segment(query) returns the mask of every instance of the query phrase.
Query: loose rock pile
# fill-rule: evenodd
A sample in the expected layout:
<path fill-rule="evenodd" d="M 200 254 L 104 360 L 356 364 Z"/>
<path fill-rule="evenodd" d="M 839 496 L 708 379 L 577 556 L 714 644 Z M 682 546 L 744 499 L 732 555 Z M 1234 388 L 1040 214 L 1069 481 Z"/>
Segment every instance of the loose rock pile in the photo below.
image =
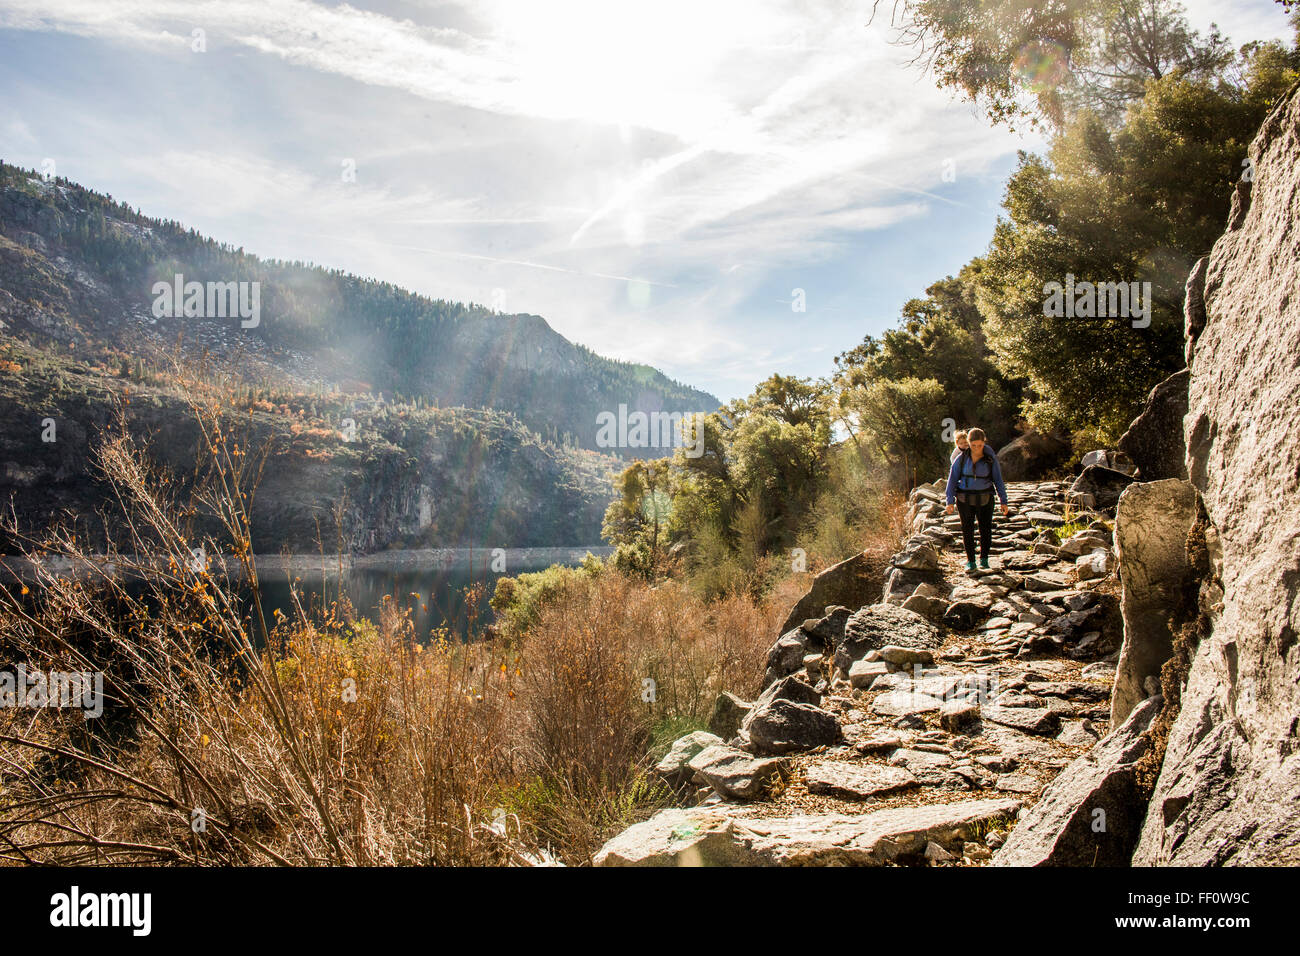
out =
<path fill-rule="evenodd" d="M 891 563 L 881 602 L 858 608 L 830 606 L 781 635 L 769 652 L 762 694 L 750 704 L 726 693 L 719 698 L 710 732 L 681 738 L 657 769 L 694 807 L 666 810 L 614 837 L 594 858 L 597 865 L 727 865 L 885 864 L 978 865 L 988 862 L 1018 818 L 1032 807 L 1046 785 L 1108 732 L 1113 666 L 1122 635 L 1116 605 L 1110 524 L 1101 513 L 1072 514 L 1066 497 L 1078 493 L 1057 482 L 1008 484 L 1012 515 L 995 519 L 992 569 L 967 574 L 958 515 L 944 515 L 943 481 L 914 488 L 907 517 L 909 536 Z"/>

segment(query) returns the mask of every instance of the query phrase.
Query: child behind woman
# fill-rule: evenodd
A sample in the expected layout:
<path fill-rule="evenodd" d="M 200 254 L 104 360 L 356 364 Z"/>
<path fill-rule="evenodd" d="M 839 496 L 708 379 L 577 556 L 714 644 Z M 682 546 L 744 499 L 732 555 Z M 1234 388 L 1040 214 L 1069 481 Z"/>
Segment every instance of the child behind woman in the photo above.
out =
<path fill-rule="evenodd" d="M 956 461 L 961 454 L 969 448 L 968 431 L 961 430 L 955 433 L 955 448 L 951 454 L 950 459 L 950 464 Z"/>

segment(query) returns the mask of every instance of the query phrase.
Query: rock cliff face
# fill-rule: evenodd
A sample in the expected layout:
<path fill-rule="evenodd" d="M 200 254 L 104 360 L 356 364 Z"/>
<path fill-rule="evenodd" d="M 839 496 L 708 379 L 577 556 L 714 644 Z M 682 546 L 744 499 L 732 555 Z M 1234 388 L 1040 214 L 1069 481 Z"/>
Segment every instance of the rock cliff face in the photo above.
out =
<path fill-rule="evenodd" d="M 1196 493 L 1186 481 L 1166 480 L 1132 484 L 1121 496 L 1117 507 L 1116 544 L 1122 590 L 1121 606 L 1127 635 L 1133 636 L 1122 647 L 1112 698 L 1111 724 L 1118 727 L 1141 701 L 1159 692 L 1162 665 L 1172 657 L 1174 636 L 1170 623 L 1170 610 L 1180 605 L 1190 572 L 1186 544 L 1197 514 Z"/>
<path fill-rule="evenodd" d="M 1203 637 L 1197 642 L 1134 860 L 1137 865 L 1300 864 L 1300 601 L 1300 441 L 1300 168 L 1300 89 L 1297 85 L 1265 121 L 1251 148 L 1254 182 L 1239 184 L 1227 230 L 1189 281 L 1187 330 L 1190 371 L 1185 429 L 1187 473 L 1204 506 L 1210 573 L 1200 585 Z"/>
<path fill-rule="evenodd" d="M 263 412 L 242 413 L 232 420 L 252 449 L 271 449 L 253 504 L 254 550 L 273 554 L 284 548 L 312 554 L 322 541 L 327 551 L 372 552 L 390 548 L 582 545 L 597 541 L 615 459 L 540 442 L 509 416 L 480 409 L 393 410 L 384 406 L 354 413 L 357 433 L 352 442 L 333 432 L 313 437 L 296 430 L 293 417 Z M 24 533 L 37 533 L 57 521 L 72 521 L 94 551 L 103 548 L 107 532 L 97 513 L 119 518 L 116 494 L 99 477 L 94 464 L 98 444 L 116 432 L 115 408 L 124 402 L 128 430 L 147 447 L 149 457 L 178 477 L 177 493 L 185 492 L 200 460 L 200 433 L 193 413 L 175 393 L 61 366 L 43 372 L 34 361 L 22 376 L 0 378 L 0 486 L 7 507 L 11 499 Z M 196 531 L 225 539 L 215 521 L 198 518 Z M 0 532 L 0 553 L 18 553 L 21 544 Z"/>

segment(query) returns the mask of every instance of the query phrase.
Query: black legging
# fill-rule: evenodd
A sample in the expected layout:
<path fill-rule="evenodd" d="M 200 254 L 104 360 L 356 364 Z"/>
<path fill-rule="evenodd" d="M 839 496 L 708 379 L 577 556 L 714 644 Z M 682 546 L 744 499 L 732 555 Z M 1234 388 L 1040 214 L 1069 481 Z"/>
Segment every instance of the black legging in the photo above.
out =
<path fill-rule="evenodd" d="M 968 561 L 973 563 L 976 559 L 974 536 L 974 527 L 978 519 L 980 535 L 980 556 L 985 559 L 989 557 L 991 549 L 992 529 L 994 505 L 992 497 L 985 506 L 977 506 L 963 503 L 959 500 L 957 504 L 961 522 L 964 546 Z"/>

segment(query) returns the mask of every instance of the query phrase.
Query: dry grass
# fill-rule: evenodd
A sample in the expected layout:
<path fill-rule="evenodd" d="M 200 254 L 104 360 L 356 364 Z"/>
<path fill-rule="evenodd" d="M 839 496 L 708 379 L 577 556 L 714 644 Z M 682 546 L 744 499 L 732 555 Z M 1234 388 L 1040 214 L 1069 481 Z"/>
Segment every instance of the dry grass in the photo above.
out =
<path fill-rule="evenodd" d="M 75 863 L 351 864 L 483 862 L 516 852 L 499 838 L 483 839 L 482 807 L 488 806 L 506 760 L 500 727 L 508 719 L 492 646 L 419 648 L 411 639 L 409 620 L 387 609 L 376 626 L 354 620 L 346 603 L 315 624 L 302 614 L 272 631 L 262 617 L 247 511 L 260 458 L 231 438 L 218 411 L 195 407 L 212 455 L 186 510 L 169 501 L 170 480 L 149 468 L 141 450 L 123 433 L 100 450 L 100 466 L 119 497 L 130 554 L 111 555 L 123 574 L 110 576 L 93 566 L 77 541 L 57 531 L 43 543 L 42 556 L 64 558 L 87 569 L 83 576 L 59 573 L 57 564 L 37 562 L 35 582 L 0 594 L 0 645 L 30 670 L 102 674 L 106 712 L 92 721 L 70 711 L 19 708 L 8 712 L 0 742 L 0 857 L 12 862 Z M 193 541 L 181 516 L 201 511 L 217 516 L 229 539 Z M 244 586 L 193 557 L 194 545 L 206 555 L 233 554 L 242 567 Z M 240 587 L 253 593 L 249 614 Z"/>
<path fill-rule="evenodd" d="M 655 588 L 606 571 L 588 586 L 571 588 L 547 605 L 520 641 L 523 719 L 520 743 L 522 784 L 511 793 L 508 804 L 532 825 L 537 843 L 564 843 L 574 857 L 586 860 L 615 831 L 671 801 L 671 794 L 654 782 L 648 771 L 674 737 L 706 725 L 719 691 L 756 694 L 765 656 L 785 609 L 770 601 L 755 603 L 742 593 L 707 603 L 677 581 L 662 582 Z"/>
<path fill-rule="evenodd" d="M 357 619 L 344 600 L 313 620 L 303 611 L 271 627 L 263 618 L 248 515 L 262 457 L 237 442 L 221 409 L 194 403 L 211 459 L 184 496 L 125 433 L 104 443 L 99 462 L 121 505 L 120 526 L 131 545 L 113 556 L 121 575 L 102 573 L 75 539 L 58 531 L 32 548 L 32 556 L 83 563 L 80 577 L 37 561 L 35 582 L 0 588 L 0 649 L 30 670 L 102 673 L 106 712 L 92 720 L 71 709 L 0 708 L 0 862 L 15 864 L 370 865 L 530 865 L 552 860 L 583 864 L 609 835 L 668 800 L 648 772 L 664 741 L 706 722 L 718 691 L 756 692 L 764 655 L 786 610 L 781 597 L 759 602 L 741 594 L 706 603 L 671 581 L 652 588 L 607 571 L 556 598 L 527 632 L 492 642 L 416 644 L 408 615 L 390 601 L 374 623 Z M 228 577 L 192 558 L 200 545 L 206 555 L 233 555 L 241 574 Z M 185 516 L 215 515 L 225 536 L 196 540 Z"/>

